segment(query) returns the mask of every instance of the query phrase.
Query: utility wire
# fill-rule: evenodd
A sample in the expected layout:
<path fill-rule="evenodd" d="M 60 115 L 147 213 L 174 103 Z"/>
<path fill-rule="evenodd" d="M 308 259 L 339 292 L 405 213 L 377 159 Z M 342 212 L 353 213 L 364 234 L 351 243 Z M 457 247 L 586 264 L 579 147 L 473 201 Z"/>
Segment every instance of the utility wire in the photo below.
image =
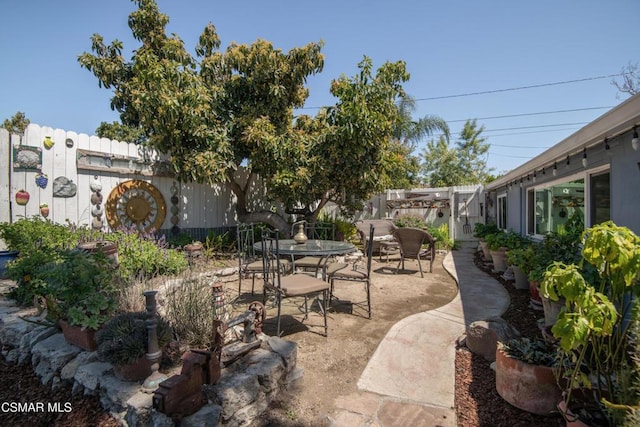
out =
<path fill-rule="evenodd" d="M 605 109 L 610 109 L 614 106 L 608 106 L 606 107 L 593 107 L 573 109 L 559 110 L 538 112 L 524 113 L 508 115 L 494 116 L 484 117 L 474 119 L 476 120 L 484 120 L 495 119 L 508 118 L 529 116 L 551 114 L 572 112 L 592 110 Z M 464 122 L 468 121 L 470 119 L 459 119 L 455 120 L 446 120 L 447 123 Z"/>
<path fill-rule="evenodd" d="M 575 83 L 602 79 L 622 76 L 622 73 L 603 76 L 591 77 L 587 78 L 571 80 L 556 82 L 510 88 L 466 93 L 424 98 L 416 98 L 415 101 L 422 101 L 443 99 L 488 94 L 520 90 L 552 86 Z"/>

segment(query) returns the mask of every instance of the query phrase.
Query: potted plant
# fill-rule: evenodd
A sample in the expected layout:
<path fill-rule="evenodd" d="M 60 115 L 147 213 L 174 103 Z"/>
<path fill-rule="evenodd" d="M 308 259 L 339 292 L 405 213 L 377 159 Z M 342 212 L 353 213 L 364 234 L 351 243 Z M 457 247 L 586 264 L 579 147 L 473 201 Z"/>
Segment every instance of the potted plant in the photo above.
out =
<path fill-rule="evenodd" d="M 529 412 L 541 415 L 548 415 L 554 411 L 559 400 L 562 392 L 557 383 L 555 371 L 558 360 L 555 348 L 550 344 L 540 339 L 531 339 L 523 337 L 510 340 L 506 343 L 498 342 L 496 353 L 496 389 L 501 397 L 514 406 Z"/>
<path fill-rule="evenodd" d="M 492 259 L 485 239 L 487 235 L 496 233 L 500 231 L 496 224 L 492 223 L 484 224 L 479 222 L 474 224 L 474 236 L 479 239 L 479 244 L 483 254 L 483 258 L 488 261 Z"/>
<path fill-rule="evenodd" d="M 97 346 L 95 342 L 95 332 L 106 322 L 116 309 L 117 272 L 111 260 L 102 252 L 88 253 L 78 250 L 68 250 L 62 252 L 57 260 L 42 265 L 36 273 L 37 279 L 42 285 L 49 317 L 58 321 L 67 340 L 71 343 L 89 351 L 94 351 Z"/>
<path fill-rule="evenodd" d="M 633 340 L 630 327 L 640 288 L 640 238 L 627 228 L 618 226 L 609 221 L 583 231 L 581 265 L 556 262 L 545 272 L 541 287 L 542 294 L 553 300 L 565 299 L 565 305 L 551 331 L 559 342 L 561 354 L 567 366 L 560 372 L 566 395 L 564 408 L 576 412 L 573 400 L 575 391 L 579 390 L 581 399 L 592 411 L 604 413 L 615 426 L 625 414 L 629 405 L 637 405 L 637 395 L 634 401 L 629 401 L 623 389 L 625 369 L 632 364 L 630 350 Z M 594 268 L 584 268 L 587 263 Z"/>
<path fill-rule="evenodd" d="M 151 374 L 151 361 L 146 358 L 148 339 L 148 331 L 146 323 L 147 312 L 130 312 L 120 314 L 110 319 L 96 334 L 97 350 L 100 358 L 114 365 L 114 372 L 119 379 L 127 381 L 136 381 L 144 379 Z M 157 316 L 157 329 L 158 345 L 161 350 L 171 342 L 173 333 L 169 324 L 162 316 Z"/>
<path fill-rule="evenodd" d="M 518 289 L 529 289 L 529 275 L 534 268 L 533 262 L 535 258 L 536 246 L 538 244 L 530 241 L 520 247 L 509 250 L 507 254 L 507 262 L 512 268 L 515 280 L 514 286 Z"/>

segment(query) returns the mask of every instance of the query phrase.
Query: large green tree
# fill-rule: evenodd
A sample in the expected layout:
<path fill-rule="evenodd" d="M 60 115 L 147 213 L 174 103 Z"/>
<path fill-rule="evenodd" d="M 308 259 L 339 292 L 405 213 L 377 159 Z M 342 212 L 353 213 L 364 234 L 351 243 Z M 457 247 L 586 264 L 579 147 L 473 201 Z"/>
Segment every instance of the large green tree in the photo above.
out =
<path fill-rule="evenodd" d="M 92 53 L 84 52 L 78 61 L 98 78 L 100 85 L 114 91 L 110 106 L 119 112 L 123 125 L 143 129 L 148 139 L 147 144 L 169 155 L 177 177 L 185 181 L 227 185 L 236 196 L 236 212 L 240 221 L 263 221 L 286 230 L 286 220 L 268 209 L 251 209 L 248 200 L 256 173 L 266 182 L 270 197 L 282 202 L 289 212 L 303 213 L 313 221 L 326 202 L 333 201 L 350 211 L 388 183 L 388 174 L 383 161 L 397 113 L 394 102 L 404 95 L 401 84 L 409 78 L 403 62 L 386 63 L 373 73 L 371 61 L 367 57 L 359 64 L 360 72 L 352 78 L 343 76 L 333 81 L 330 91 L 339 100 L 334 106 L 321 110 L 316 117 L 294 117 L 293 109 L 304 105 L 308 92 L 305 83 L 308 76 L 321 71 L 324 60 L 320 43 L 312 43 L 285 53 L 263 40 L 258 40 L 250 45 L 230 44 L 224 52 L 219 50 L 221 42 L 213 25 L 209 24 L 200 36 L 195 58 L 187 52 L 181 39 L 176 35 L 167 36 L 165 30 L 169 17 L 161 13 L 153 0 L 133 0 L 139 7 L 129 16 L 129 25 L 135 38 L 141 42 L 129 62 L 122 57 L 123 44 L 117 40 L 107 45 L 98 33 L 92 37 Z M 240 179 L 236 171 L 242 164 L 247 167 L 250 179 Z"/>
<path fill-rule="evenodd" d="M 486 158 L 490 146 L 481 134 L 484 130 L 484 126 L 478 127 L 475 119 L 466 122 L 454 147 L 450 146 L 447 140 L 443 135 L 437 142 L 432 141 L 428 143 L 423 153 L 423 172 L 430 187 L 439 187 L 485 183 L 492 179 L 491 173 L 492 169 L 488 168 Z"/>

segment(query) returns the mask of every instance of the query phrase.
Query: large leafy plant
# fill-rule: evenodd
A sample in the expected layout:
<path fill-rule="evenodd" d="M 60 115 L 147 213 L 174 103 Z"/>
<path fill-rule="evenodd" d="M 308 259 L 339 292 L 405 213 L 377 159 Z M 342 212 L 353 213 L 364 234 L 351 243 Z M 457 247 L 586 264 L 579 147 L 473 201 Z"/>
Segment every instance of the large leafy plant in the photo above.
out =
<path fill-rule="evenodd" d="M 118 290 L 118 273 L 111 259 L 100 253 L 88 253 L 78 250 L 69 250 L 61 253 L 59 259 L 42 265 L 36 272 L 35 280 L 42 292 L 47 305 L 49 315 L 53 320 L 64 319 L 71 325 L 97 330 L 114 312 L 116 308 L 116 294 Z"/>
<path fill-rule="evenodd" d="M 621 392 L 619 379 L 622 371 L 630 364 L 629 351 L 632 337 L 629 332 L 631 314 L 640 290 L 639 280 L 640 268 L 640 238 L 627 228 L 618 226 L 609 221 L 584 231 L 582 241 L 582 259 L 578 265 L 554 262 L 545 273 L 541 285 L 541 294 L 555 302 L 564 296 L 565 305 L 552 329 L 553 334 L 557 338 L 568 368 L 562 372 L 567 387 L 567 402 L 571 401 L 572 391 L 578 388 L 590 390 L 594 395 L 597 402 L 607 402 L 604 397 L 615 399 Z M 585 274 L 587 263 L 596 274 Z M 617 402 L 625 404 L 637 404 L 637 395 L 634 402 Z"/>

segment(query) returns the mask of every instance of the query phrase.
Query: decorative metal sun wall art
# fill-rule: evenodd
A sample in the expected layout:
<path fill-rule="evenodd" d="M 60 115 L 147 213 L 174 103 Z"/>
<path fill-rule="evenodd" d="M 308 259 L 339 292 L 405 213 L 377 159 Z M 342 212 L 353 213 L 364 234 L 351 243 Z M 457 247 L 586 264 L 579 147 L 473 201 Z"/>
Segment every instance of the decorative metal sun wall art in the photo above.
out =
<path fill-rule="evenodd" d="M 114 188 L 110 193 L 107 199 L 105 212 L 109 225 L 113 230 L 117 229 L 121 226 L 128 228 L 135 228 L 146 231 L 159 230 L 162 226 L 164 222 L 166 214 L 166 206 L 164 198 L 158 189 L 150 183 L 139 180 L 130 180 L 121 183 Z"/>

